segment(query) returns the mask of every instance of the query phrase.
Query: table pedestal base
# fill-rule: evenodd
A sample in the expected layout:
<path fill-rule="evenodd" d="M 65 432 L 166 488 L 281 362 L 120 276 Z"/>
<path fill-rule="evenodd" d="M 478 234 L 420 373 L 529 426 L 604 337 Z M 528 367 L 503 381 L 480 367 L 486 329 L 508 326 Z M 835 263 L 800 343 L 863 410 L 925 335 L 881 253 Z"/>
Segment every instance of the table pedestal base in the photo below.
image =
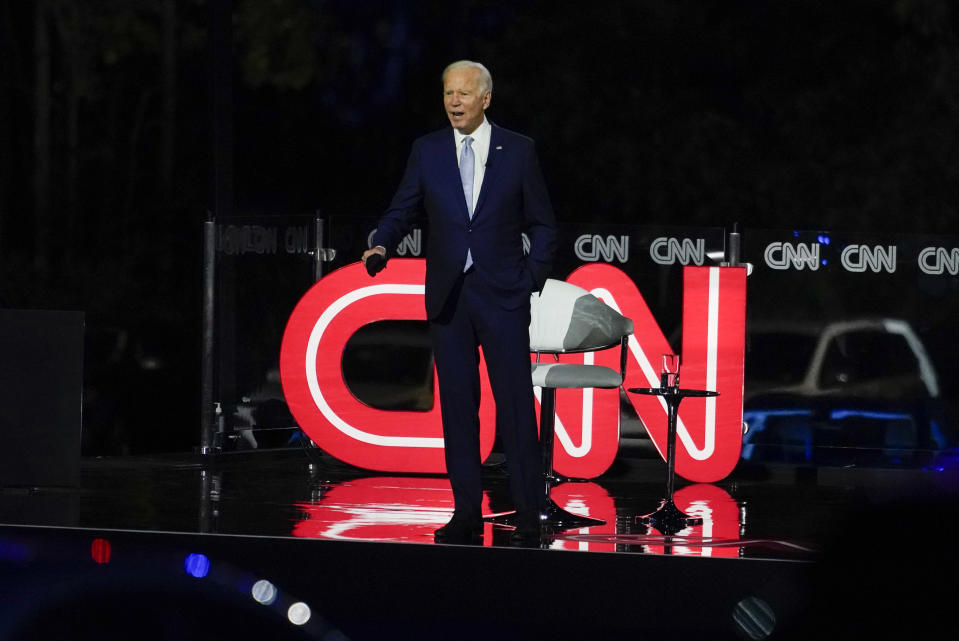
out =
<path fill-rule="evenodd" d="M 663 500 L 659 508 L 650 514 L 636 517 L 636 522 L 656 528 L 662 535 L 671 536 L 689 527 L 703 524 L 703 519 L 698 517 L 692 517 L 679 510 L 670 497 Z"/>
<path fill-rule="evenodd" d="M 676 442 L 678 407 L 683 398 L 692 397 L 708 398 L 719 396 L 717 391 L 680 389 L 677 384 L 666 386 L 666 374 L 663 374 L 662 386 L 658 388 L 628 388 L 629 393 L 661 396 L 667 405 L 667 474 L 666 497 L 657 510 L 648 515 L 637 517 L 637 522 L 654 527 L 666 536 L 671 536 L 688 527 L 700 525 L 704 522 L 702 518 L 688 516 L 676 507 L 673 501 L 675 480 Z"/>

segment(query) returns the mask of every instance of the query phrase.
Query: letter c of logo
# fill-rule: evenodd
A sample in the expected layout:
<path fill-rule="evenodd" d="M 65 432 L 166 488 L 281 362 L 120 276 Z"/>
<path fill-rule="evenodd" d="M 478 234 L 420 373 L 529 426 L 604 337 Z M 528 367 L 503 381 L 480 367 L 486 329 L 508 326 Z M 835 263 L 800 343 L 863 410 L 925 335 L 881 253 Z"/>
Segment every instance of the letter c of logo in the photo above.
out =
<path fill-rule="evenodd" d="M 356 466 L 379 471 L 444 473 L 445 467 L 439 397 L 434 381 L 434 407 L 427 412 L 379 410 L 365 405 L 354 397 L 343 378 L 342 358 L 347 341 L 360 327 L 381 320 L 425 320 L 423 301 L 425 260 L 396 258 L 372 281 L 359 262 L 329 274 L 307 292 L 291 314 L 281 343 L 280 370 L 284 394 L 294 418 L 309 437 L 334 457 Z M 495 412 L 488 380 L 484 375 L 482 380 L 481 425 L 481 455 L 485 458 L 493 448 Z"/>

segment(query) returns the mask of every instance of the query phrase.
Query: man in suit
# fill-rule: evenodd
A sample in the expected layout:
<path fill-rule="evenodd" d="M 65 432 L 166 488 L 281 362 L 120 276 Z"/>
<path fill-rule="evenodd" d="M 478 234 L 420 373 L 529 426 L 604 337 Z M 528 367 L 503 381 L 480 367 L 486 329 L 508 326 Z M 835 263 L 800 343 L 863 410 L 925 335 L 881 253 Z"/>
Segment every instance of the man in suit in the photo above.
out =
<path fill-rule="evenodd" d="M 513 539 L 521 541 L 539 536 L 539 515 L 545 500 L 531 380 L 529 353 L 530 294 L 541 289 L 551 268 L 556 242 L 555 218 L 531 139 L 491 124 L 484 115 L 491 101 L 492 79 L 482 64 L 463 60 L 449 65 L 443 73 L 444 107 L 451 126 L 415 140 L 404 176 L 373 237 L 372 248 L 363 253 L 364 264 L 375 253 L 386 259 L 388 248 L 395 248 L 422 211 L 427 215 L 430 235 L 425 284 L 425 302 L 438 377 L 447 469 L 454 497 L 454 514 L 449 523 L 435 532 L 437 541 L 464 541 L 482 536 L 480 501 L 482 496 L 478 414 L 480 395 L 478 346 L 483 349 L 496 407 L 496 427 L 506 454 L 512 497 L 519 517 Z M 529 255 L 524 255 L 522 233 L 529 238 Z"/>

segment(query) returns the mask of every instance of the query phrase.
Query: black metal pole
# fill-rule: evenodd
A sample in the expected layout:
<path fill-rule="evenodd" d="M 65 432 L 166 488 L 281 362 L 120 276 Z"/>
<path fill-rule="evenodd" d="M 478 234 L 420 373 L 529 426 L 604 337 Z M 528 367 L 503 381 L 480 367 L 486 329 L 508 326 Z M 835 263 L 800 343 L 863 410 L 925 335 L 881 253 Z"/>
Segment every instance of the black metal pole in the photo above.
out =
<path fill-rule="evenodd" d="M 215 279 L 216 246 L 215 223 L 212 218 L 203 223 L 203 277 L 201 360 L 201 417 L 200 454 L 209 454 L 213 452 L 215 423 L 214 408 L 214 375 Z"/>
<path fill-rule="evenodd" d="M 314 282 L 318 282 L 323 277 L 323 264 L 325 257 L 324 253 L 325 243 L 325 238 L 323 226 L 325 221 L 321 216 L 319 211 L 317 211 L 314 218 L 315 230 L 314 239 L 315 243 L 314 252 Z"/>
<path fill-rule="evenodd" d="M 679 390 L 671 389 L 667 391 L 665 398 L 667 403 L 668 413 L 667 454 L 667 462 L 668 470 L 667 477 L 666 498 L 671 503 L 673 498 L 675 471 L 676 439 L 678 412 L 678 406 L 681 399 L 676 393 Z"/>
<path fill-rule="evenodd" d="M 734 223 L 732 232 L 730 232 L 728 236 L 727 255 L 727 264 L 730 266 L 738 266 L 741 261 L 741 235 L 738 228 L 738 223 Z"/>
<path fill-rule="evenodd" d="M 209 64 L 211 155 L 210 195 L 211 209 L 217 219 L 232 216 L 234 207 L 233 162 L 233 136 L 232 83 L 233 65 L 232 0 L 213 0 L 210 5 L 210 43 Z"/>
<path fill-rule="evenodd" d="M 553 456 L 555 425 L 555 398 L 556 392 L 555 388 L 543 387 L 541 397 L 540 443 L 542 462 L 542 472 L 545 479 L 546 490 L 546 496 L 549 500 L 550 486 L 554 475 L 553 464 Z"/>
<path fill-rule="evenodd" d="M 209 179 L 209 214 L 203 231 L 203 288 L 201 378 L 201 429 L 199 450 L 203 454 L 213 453 L 220 444 L 216 443 L 214 406 L 216 390 L 215 353 L 215 321 L 216 251 L 215 219 L 233 215 L 233 181 L 232 56 L 232 0 L 211 0 L 209 11 L 210 31 L 209 54 L 209 81 L 210 97 L 209 108 L 211 165 Z"/>

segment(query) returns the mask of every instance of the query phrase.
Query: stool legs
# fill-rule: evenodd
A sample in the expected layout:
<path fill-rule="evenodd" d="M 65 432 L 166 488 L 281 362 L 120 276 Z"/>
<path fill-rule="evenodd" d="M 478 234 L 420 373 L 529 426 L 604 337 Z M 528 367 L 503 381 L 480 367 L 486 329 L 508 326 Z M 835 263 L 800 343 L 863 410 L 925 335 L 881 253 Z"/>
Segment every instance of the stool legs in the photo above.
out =
<path fill-rule="evenodd" d="M 571 513 L 559 507 L 550 497 L 550 489 L 564 479 L 556 474 L 553 469 L 554 428 L 555 424 L 555 401 L 556 389 L 543 387 L 541 398 L 540 443 L 542 452 L 543 488 L 544 493 L 543 506 L 540 512 L 540 521 L 545 530 L 556 531 L 603 525 L 605 521 Z M 493 522 L 514 525 L 515 512 L 488 518 Z"/>

